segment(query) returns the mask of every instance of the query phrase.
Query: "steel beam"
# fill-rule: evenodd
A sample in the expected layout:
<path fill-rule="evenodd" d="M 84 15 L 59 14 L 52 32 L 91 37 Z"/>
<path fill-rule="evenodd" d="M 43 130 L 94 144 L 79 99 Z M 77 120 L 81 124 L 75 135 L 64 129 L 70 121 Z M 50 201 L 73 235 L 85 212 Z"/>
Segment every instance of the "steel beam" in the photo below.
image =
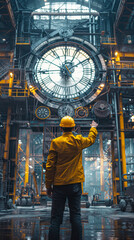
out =
<path fill-rule="evenodd" d="M 67 12 L 32 12 L 31 16 L 32 14 L 32 16 L 36 15 L 51 16 L 99 16 L 99 13 L 97 12 L 69 12 L 71 13 Z"/>
<path fill-rule="evenodd" d="M 120 131 L 121 143 L 121 150 L 122 166 L 122 174 L 127 174 L 126 164 L 126 160 L 125 145 L 125 140 L 124 125 L 123 111 L 122 96 L 120 92 L 119 101 L 119 106 L 120 110 L 119 115 L 120 123 L 120 127 L 121 133 Z M 125 187 L 127 187 L 127 183 L 125 180 L 123 183 L 124 188 Z M 127 176 L 125 176 L 123 177 L 127 179 Z"/>
<path fill-rule="evenodd" d="M 103 141 L 102 137 L 103 133 L 101 133 L 99 134 L 100 144 L 100 179 L 101 191 L 104 192 L 104 165 L 103 158 L 104 160 L 103 147 Z"/>
<path fill-rule="evenodd" d="M 7 118 L 6 128 L 5 143 L 4 155 L 3 168 L 3 191 L 5 195 L 7 191 L 7 173 L 9 154 L 9 143 L 10 133 L 10 129 L 11 113 L 11 106 L 8 107 Z"/>
<path fill-rule="evenodd" d="M 118 116 L 117 101 L 117 94 L 115 91 L 114 95 L 114 99 L 115 115 L 116 128 L 117 144 L 117 149 L 118 161 L 118 165 L 119 179 L 120 193 L 122 196 L 123 191 L 122 186 L 122 174 L 121 163 L 120 148 L 119 132 L 119 123 Z M 115 68 L 113 71 L 113 77 L 114 83 L 116 86 L 116 77 L 115 70 L 116 72 Z M 114 66 L 113 64 L 113 69 L 114 67 Z"/>
<path fill-rule="evenodd" d="M 6 0 L 8 10 L 10 17 L 12 25 L 15 29 L 16 25 L 16 24 L 14 16 L 10 2 L 10 0 Z"/>

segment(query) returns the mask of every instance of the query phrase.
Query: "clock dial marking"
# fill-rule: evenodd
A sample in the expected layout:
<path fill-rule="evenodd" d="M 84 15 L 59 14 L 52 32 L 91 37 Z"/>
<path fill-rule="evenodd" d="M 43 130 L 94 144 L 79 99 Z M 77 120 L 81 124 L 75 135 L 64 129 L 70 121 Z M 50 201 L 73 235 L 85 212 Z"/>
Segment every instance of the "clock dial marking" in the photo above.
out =
<path fill-rule="evenodd" d="M 36 117 L 42 120 L 43 120 L 49 117 L 50 115 L 50 109 L 49 108 L 44 106 L 41 106 L 37 108 L 35 112 Z"/>

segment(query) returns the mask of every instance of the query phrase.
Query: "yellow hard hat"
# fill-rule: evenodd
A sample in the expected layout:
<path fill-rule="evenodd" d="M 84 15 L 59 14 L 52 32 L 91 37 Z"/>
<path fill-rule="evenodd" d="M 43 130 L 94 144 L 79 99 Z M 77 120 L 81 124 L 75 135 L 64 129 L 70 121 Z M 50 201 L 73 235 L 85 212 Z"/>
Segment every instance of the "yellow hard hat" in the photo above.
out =
<path fill-rule="evenodd" d="M 73 118 L 69 116 L 66 116 L 62 118 L 60 123 L 60 127 L 71 128 L 73 128 L 75 126 L 75 122 Z"/>

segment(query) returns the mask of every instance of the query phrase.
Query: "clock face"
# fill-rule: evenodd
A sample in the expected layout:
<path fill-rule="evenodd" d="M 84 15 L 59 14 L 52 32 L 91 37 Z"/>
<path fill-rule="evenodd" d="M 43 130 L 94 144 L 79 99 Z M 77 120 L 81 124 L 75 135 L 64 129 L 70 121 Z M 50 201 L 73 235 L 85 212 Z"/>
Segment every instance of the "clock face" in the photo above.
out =
<path fill-rule="evenodd" d="M 80 107 L 75 110 L 75 115 L 76 117 L 81 118 L 88 117 L 89 113 L 88 108 L 86 107 Z"/>
<path fill-rule="evenodd" d="M 91 58 L 89 54 L 88 54 L 80 48 L 75 46 L 70 46 L 64 45 L 66 46 L 60 45 L 62 46 L 54 47 L 43 55 L 41 59 L 37 63 L 35 67 L 35 80 L 37 84 L 41 87 L 41 91 L 45 93 L 49 93 L 53 97 L 61 99 L 70 99 L 79 97 L 83 94 L 86 93 L 91 86 L 94 80 L 95 76 L 95 64 Z"/>
<path fill-rule="evenodd" d="M 69 116 L 73 117 L 74 115 L 74 109 L 71 105 L 67 104 L 65 105 L 61 105 L 58 109 L 58 114 L 60 118 L 61 116 L 61 118 L 65 116 Z"/>
<path fill-rule="evenodd" d="M 43 120 L 49 117 L 50 115 L 50 109 L 49 108 L 44 106 L 41 106 L 37 108 L 35 112 L 36 117 L 42 120 Z"/>
<path fill-rule="evenodd" d="M 84 106 L 94 100 L 97 96 L 102 90 L 104 86 L 103 82 L 105 81 L 106 73 L 106 67 L 105 62 L 101 55 L 97 51 L 91 44 L 78 38 L 74 37 L 70 37 L 68 41 L 64 41 L 61 37 L 56 37 L 48 41 L 44 41 L 35 47 L 27 62 L 26 69 L 26 76 L 30 90 L 35 96 L 38 100 L 46 105 L 51 107 L 58 108 L 63 104 L 71 104 L 75 108 L 82 106 Z"/>

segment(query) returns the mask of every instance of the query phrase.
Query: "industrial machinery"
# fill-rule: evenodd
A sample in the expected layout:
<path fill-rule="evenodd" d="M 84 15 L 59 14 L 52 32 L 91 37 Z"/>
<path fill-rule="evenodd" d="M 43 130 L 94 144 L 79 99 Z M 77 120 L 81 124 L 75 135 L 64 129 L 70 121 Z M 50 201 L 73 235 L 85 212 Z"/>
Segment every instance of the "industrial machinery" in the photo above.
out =
<path fill-rule="evenodd" d="M 90 203 L 88 199 L 88 193 L 83 193 L 81 197 L 81 207 L 84 208 L 82 207 L 86 208 L 89 208 L 90 207 Z"/>
<path fill-rule="evenodd" d="M 128 185 L 129 186 L 125 187 L 124 191 L 124 195 L 119 197 L 121 198 L 120 199 L 119 206 L 121 210 L 122 211 L 124 212 L 129 209 L 128 206 L 131 206 L 131 211 L 134 212 L 134 172 L 130 172 L 129 174 L 124 174 L 123 177 L 123 181 L 127 182 Z"/>
<path fill-rule="evenodd" d="M 38 191 L 37 183 L 35 173 L 33 170 L 32 174 L 35 187 L 36 191 L 29 186 L 29 184 L 27 184 L 25 188 L 23 185 L 21 189 L 17 191 L 16 204 L 18 206 L 31 206 L 33 203 L 37 205 L 40 204 L 40 199 Z"/>
<path fill-rule="evenodd" d="M 95 194 L 93 195 L 92 206 L 107 206 L 107 207 L 112 205 L 113 203 L 114 202 L 110 199 L 105 199 L 107 200 L 103 199 L 100 199 L 100 195 L 102 194 Z"/>

